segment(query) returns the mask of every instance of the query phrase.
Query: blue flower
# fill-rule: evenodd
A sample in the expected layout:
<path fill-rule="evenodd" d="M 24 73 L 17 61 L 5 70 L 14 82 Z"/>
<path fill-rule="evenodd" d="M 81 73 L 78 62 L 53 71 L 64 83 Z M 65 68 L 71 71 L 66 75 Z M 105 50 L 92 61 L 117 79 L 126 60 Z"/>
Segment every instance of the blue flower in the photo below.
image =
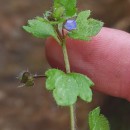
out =
<path fill-rule="evenodd" d="M 65 24 L 64 25 L 65 29 L 67 29 L 69 31 L 76 29 L 77 25 L 76 21 L 74 20 L 67 20 Z"/>

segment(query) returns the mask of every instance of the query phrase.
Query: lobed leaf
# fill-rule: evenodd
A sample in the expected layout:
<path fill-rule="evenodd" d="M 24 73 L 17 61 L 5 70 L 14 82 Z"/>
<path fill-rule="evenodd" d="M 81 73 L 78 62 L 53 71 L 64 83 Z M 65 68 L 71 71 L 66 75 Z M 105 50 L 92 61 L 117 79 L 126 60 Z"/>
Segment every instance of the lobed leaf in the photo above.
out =
<path fill-rule="evenodd" d="M 90 130 L 110 130 L 110 128 L 109 123 L 107 119 L 104 115 L 100 114 L 100 109 L 98 106 L 97 108 L 90 112 L 89 115 L 89 124 Z"/>
<path fill-rule="evenodd" d="M 59 43 L 59 40 L 58 40 L 56 32 L 54 30 L 53 26 L 49 23 L 46 21 L 43 20 L 45 19 L 38 17 L 36 18 L 38 19 L 28 20 L 28 25 L 27 26 L 23 26 L 23 29 L 28 32 L 35 36 L 35 37 L 42 38 L 46 38 L 50 36 L 54 37 Z"/>
<path fill-rule="evenodd" d="M 90 40 L 92 36 L 95 36 L 101 29 L 103 25 L 103 22 L 93 19 L 92 18 L 88 19 L 89 15 L 90 17 L 90 12 L 88 9 L 87 11 L 83 11 L 79 13 L 77 19 L 76 18 L 77 26 L 76 30 L 70 31 L 68 35 L 73 38 L 75 39 L 86 40 Z"/>
<path fill-rule="evenodd" d="M 85 76 L 81 74 L 75 73 L 69 73 L 65 74 L 63 71 L 56 69 L 51 69 L 47 71 L 46 71 L 45 75 L 47 76 L 46 84 L 46 88 L 53 91 L 53 95 L 55 100 L 58 105 L 63 106 L 68 106 L 74 104 L 77 100 L 78 95 L 82 100 L 89 102 L 92 100 L 92 92 L 90 88 L 93 84 L 93 83 L 90 79 Z"/>

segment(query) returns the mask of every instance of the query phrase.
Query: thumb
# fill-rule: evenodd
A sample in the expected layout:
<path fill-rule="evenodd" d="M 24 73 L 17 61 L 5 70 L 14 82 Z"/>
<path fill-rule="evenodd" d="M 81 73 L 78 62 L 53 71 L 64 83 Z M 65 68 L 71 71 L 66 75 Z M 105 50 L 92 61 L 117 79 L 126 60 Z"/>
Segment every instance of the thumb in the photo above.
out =
<path fill-rule="evenodd" d="M 124 98 L 130 101 L 130 48 L 130 34 L 115 29 L 103 28 L 102 29 L 98 35 L 94 37 L 91 41 L 87 42 L 85 41 L 75 40 L 68 38 L 67 39 L 67 46 L 70 63 L 71 67 L 71 71 L 73 71 L 81 73 L 87 75 L 95 84 L 95 89 L 106 94 L 113 96 Z M 64 64 L 62 52 L 61 47 L 57 44 L 55 40 L 51 38 L 48 38 L 46 42 L 45 49 L 46 47 L 46 54 L 48 61 L 52 67 L 63 69 L 64 69 Z"/>

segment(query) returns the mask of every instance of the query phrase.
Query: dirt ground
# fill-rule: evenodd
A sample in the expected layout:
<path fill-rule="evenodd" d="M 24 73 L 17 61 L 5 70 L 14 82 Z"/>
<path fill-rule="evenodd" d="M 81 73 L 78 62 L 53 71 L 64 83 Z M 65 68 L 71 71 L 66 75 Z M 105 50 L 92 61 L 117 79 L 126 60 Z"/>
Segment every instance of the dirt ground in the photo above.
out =
<path fill-rule="evenodd" d="M 69 108 L 64 108 L 58 107 L 55 103 L 51 95 L 45 88 L 43 79 L 36 80 L 34 88 L 18 88 L 19 82 L 16 78 L 20 73 L 22 71 L 29 69 L 32 73 L 36 73 L 40 74 L 44 73 L 46 69 L 50 67 L 47 62 L 44 52 L 44 40 L 34 38 L 22 30 L 22 26 L 26 24 L 27 20 L 36 17 L 34 16 L 42 15 L 45 10 L 50 9 L 52 1 L 50 0 L 13 0 L 0 0 L 0 130 L 65 130 L 69 130 Z M 103 111 L 109 119 L 111 123 L 111 130 L 130 130 L 130 103 L 121 99 L 111 97 L 95 92 L 94 99 L 93 103 L 89 104 L 79 101 L 77 105 L 77 114 L 78 130 L 87 130 L 87 112 L 96 106 L 101 105 Z M 96 18 L 100 19 L 105 22 L 105 26 L 120 29 L 125 31 L 130 32 L 130 0 L 79 0 L 78 2 L 78 6 L 80 10 L 88 9 L 93 10 L 92 15 Z"/>

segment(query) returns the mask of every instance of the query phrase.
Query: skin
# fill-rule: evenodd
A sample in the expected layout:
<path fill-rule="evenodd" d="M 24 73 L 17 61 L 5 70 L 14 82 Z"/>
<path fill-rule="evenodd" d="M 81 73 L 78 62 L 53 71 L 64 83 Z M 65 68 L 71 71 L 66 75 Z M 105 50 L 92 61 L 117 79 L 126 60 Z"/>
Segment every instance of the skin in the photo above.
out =
<path fill-rule="evenodd" d="M 75 72 L 79 72 L 88 76 L 95 84 L 94 89 L 98 91 L 112 96 L 119 97 L 126 99 L 130 102 L 130 34 L 126 33 L 126 32 L 114 29 L 107 28 L 103 27 L 99 34 L 92 38 L 92 40 L 88 42 L 88 41 L 75 40 L 68 38 L 67 39 L 67 46 L 70 63 L 71 67 L 71 71 Z M 48 61 L 51 66 L 55 68 L 59 68 L 64 70 L 64 65 L 63 56 L 61 48 L 53 38 L 48 38 L 45 45 L 46 54 Z"/>

